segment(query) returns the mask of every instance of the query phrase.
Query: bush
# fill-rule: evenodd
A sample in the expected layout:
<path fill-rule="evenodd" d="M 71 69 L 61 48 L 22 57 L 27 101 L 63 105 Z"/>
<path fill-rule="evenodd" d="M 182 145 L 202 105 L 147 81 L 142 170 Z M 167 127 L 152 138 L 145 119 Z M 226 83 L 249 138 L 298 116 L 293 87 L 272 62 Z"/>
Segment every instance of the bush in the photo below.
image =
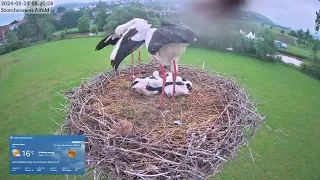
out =
<path fill-rule="evenodd" d="M 320 58 L 316 57 L 314 57 L 314 59 L 310 62 L 304 62 L 301 66 L 301 71 L 318 79 L 320 79 Z"/>
<path fill-rule="evenodd" d="M 78 21 L 78 25 L 77 27 L 79 30 L 79 32 L 89 32 L 90 26 L 89 17 L 86 15 L 82 16 Z"/>
<path fill-rule="evenodd" d="M 7 43 L 1 46 L 1 54 L 5 54 L 10 52 L 13 51 L 17 50 L 23 47 L 23 42 L 21 41 L 17 41 L 12 43 Z"/>
<path fill-rule="evenodd" d="M 66 37 L 66 33 L 65 32 L 61 32 L 60 35 L 60 39 L 65 39 Z"/>
<path fill-rule="evenodd" d="M 53 40 L 53 36 L 48 36 L 46 39 L 47 42 L 49 42 Z"/>
<path fill-rule="evenodd" d="M 293 30 L 291 30 L 288 34 L 288 35 L 293 37 L 297 37 L 297 35 L 295 31 Z"/>
<path fill-rule="evenodd" d="M 98 30 L 98 26 L 96 25 L 92 25 L 90 28 L 90 32 L 94 34 L 97 34 Z"/>
<path fill-rule="evenodd" d="M 276 61 L 276 51 L 277 49 L 274 43 L 276 38 L 275 37 L 274 33 L 269 29 L 267 28 L 262 28 L 257 34 L 257 39 L 255 39 L 254 46 L 254 47 L 256 50 L 256 55 L 259 59 L 267 61 Z"/>
<path fill-rule="evenodd" d="M 282 28 L 281 33 L 284 34 L 284 30 Z"/>

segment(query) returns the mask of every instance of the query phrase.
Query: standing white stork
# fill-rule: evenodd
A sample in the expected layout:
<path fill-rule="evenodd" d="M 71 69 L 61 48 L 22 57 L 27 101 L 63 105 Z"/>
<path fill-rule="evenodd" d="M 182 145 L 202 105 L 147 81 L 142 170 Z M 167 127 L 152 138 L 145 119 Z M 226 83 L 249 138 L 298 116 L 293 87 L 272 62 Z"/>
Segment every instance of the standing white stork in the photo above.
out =
<path fill-rule="evenodd" d="M 139 18 L 135 18 L 126 23 L 118 26 L 115 30 L 115 32 L 106 37 L 99 42 L 95 49 L 97 51 L 98 51 L 109 45 L 116 45 L 117 43 L 121 38 L 127 32 L 129 27 L 135 24 L 139 23 L 143 23 L 147 24 L 149 22 L 145 20 Z M 138 55 L 139 69 L 139 74 L 141 77 L 140 68 L 140 52 L 141 46 L 138 50 L 139 56 Z M 134 56 L 132 51 L 132 71 L 134 77 Z M 111 64 L 115 70 L 119 67 L 118 66 L 116 67 L 114 66 L 112 61 L 111 60 Z"/>
<path fill-rule="evenodd" d="M 114 49 L 111 54 L 110 58 L 112 66 L 117 70 L 120 64 L 128 55 L 134 51 L 138 50 L 139 52 L 139 62 L 140 60 L 140 50 L 142 46 L 145 42 L 145 38 L 147 33 L 152 25 L 147 23 L 148 22 L 137 22 L 139 23 L 135 23 L 128 27 L 128 29 L 118 41 Z M 135 78 L 134 74 L 133 73 L 133 78 Z M 140 74 L 140 70 L 139 68 L 139 72 Z"/>
<path fill-rule="evenodd" d="M 156 27 L 149 30 L 146 36 L 145 43 L 149 53 L 154 57 L 154 59 L 160 63 L 160 67 L 163 81 L 162 89 L 159 106 L 158 104 L 157 107 L 163 108 L 163 102 L 164 90 L 166 82 L 166 78 L 165 74 L 164 65 L 170 65 L 173 72 L 173 95 L 175 94 L 175 88 L 176 78 L 178 74 L 178 69 L 177 64 L 181 55 L 185 52 L 186 47 L 193 43 L 197 41 L 196 34 L 189 29 L 181 25 L 177 25 L 168 23 L 162 23 L 161 25 Z M 174 95 L 171 99 L 174 100 Z"/>

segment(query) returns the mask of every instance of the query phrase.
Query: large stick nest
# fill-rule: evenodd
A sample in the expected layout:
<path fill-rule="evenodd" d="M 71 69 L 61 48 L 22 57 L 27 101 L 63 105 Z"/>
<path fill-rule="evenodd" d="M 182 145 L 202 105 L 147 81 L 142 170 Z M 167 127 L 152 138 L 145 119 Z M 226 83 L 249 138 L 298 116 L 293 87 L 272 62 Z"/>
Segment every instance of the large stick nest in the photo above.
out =
<path fill-rule="evenodd" d="M 59 129 L 58 134 L 86 135 L 86 166 L 95 169 L 95 176 L 99 175 L 103 179 L 194 179 L 205 178 L 215 174 L 222 162 L 235 158 L 240 147 L 248 144 L 258 130 L 263 119 L 257 111 L 255 104 L 249 98 L 244 89 L 232 80 L 212 75 L 205 71 L 186 66 L 178 66 L 181 76 L 193 82 L 193 89 L 190 95 L 183 97 L 177 97 L 173 103 L 166 97 L 165 102 L 165 110 L 159 111 L 154 107 L 159 101 L 159 96 L 151 97 L 142 96 L 131 89 L 130 68 L 124 69 L 119 76 L 110 71 L 97 76 L 87 83 L 67 93 L 67 97 L 70 101 L 70 108 L 66 123 Z M 155 70 L 158 70 L 158 65 L 150 63 L 141 67 L 148 76 Z M 178 120 L 183 124 L 175 124 Z"/>

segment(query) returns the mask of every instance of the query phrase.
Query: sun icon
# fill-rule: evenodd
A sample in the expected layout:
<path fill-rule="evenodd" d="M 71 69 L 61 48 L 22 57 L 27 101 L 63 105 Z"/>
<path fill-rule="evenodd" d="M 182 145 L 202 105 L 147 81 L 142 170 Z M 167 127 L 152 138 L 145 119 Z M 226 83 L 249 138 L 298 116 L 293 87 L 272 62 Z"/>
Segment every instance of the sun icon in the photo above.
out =
<path fill-rule="evenodd" d="M 70 158 L 74 158 L 76 154 L 76 151 L 72 149 L 68 151 L 68 155 Z"/>
<path fill-rule="evenodd" d="M 13 156 L 16 157 L 20 157 L 21 156 L 20 152 L 21 151 L 17 149 L 13 149 L 12 152 Z"/>

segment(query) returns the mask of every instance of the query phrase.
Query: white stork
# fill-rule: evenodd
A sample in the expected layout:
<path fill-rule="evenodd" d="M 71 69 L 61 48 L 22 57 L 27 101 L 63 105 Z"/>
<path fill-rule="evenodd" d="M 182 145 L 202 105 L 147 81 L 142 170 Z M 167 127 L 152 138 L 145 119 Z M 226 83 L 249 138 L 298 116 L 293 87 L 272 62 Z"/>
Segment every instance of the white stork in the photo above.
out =
<path fill-rule="evenodd" d="M 148 22 L 137 22 L 128 27 L 128 29 L 118 41 L 114 49 L 111 54 L 110 58 L 112 66 L 117 70 L 120 64 L 128 55 L 134 51 L 138 50 L 139 52 L 139 64 L 140 62 L 140 50 L 142 46 L 145 42 L 145 38 L 148 31 L 152 25 L 147 23 Z M 133 74 L 132 78 L 135 78 L 134 74 Z M 140 72 L 140 68 L 139 71 L 139 75 L 141 76 Z M 133 63 L 133 58 L 132 61 Z"/>
<path fill-rule="evenodd" d="M 149 53 L 153 56 L 154 59 L 160 63 L 160 66 L 163 82 L 162 90 L 159 104 L 157 107 L 163 108 L 163 102 L 164 90 L 166 82 L 166 78 L 165 74 L 164 65 L 170 65 L 173 72 L 173 93 L 172 100 L 174 100 L 176 78 L 178 74 L 178 69 L 177 64 L 181 55 L 185 52 L 186 47 L 193 43 L 197 41 L 195 33 L 189 29 L 181 25 L 177 25 L 168 23 L 162 23 L 161 25 L 150 29 L 147 34 L 145 38 L 145 43 Z"/>
<path fill-rule="evenodd" d="M 132 85 L 132 89 L 136 90 L 139 93 L 148 96 L 152 96 L 158 94 L 162 89 L 162 79 L 159 75 L 159 73 L 158 71 L 154 71 L 153 75 L 145 78 L 137 78 L 133 81 Z"/>
<path fill-rule="evenodd" d="M 142 24 L 146 24 L 149 22 L 145 20 L 139 18 L 135 18 L 126 23 L 118 26 L 115 30 L 115 32 L 106 37 L 99 42 L 95 49 L 97 51 L 98 51 L 109 45 L 116 45 L 117 43 L 126 32 L 128 31 L 129 27 L 135 24 L 142 23 Z M 137 49 L 139 54 L 138 58 L 139 66 L 139 76 L 141 76 L 140 67 L 140 51 L 141 47 L 140 47 Z M 132 51 L 132 68 L 133 78 L 134 76 L 134 56 Z M 111 61 L 111 64 L 116 71 L 118 67 L 113 64 L 113 61 Z"/>
<path fill-rule="evenodd" d="M 165 87 L 164 89 L 165 93 L 169 98 L 175 96 L 177 97 L 178 96 L 189 94 L 192 89 L 192 82 L 189 81 L 179 76 L 176 77 L 175 92 L 173 95 L 173 76 L 169 76 L 171 75 L 167 76 L 167 82 L 165 83 Z"/>

